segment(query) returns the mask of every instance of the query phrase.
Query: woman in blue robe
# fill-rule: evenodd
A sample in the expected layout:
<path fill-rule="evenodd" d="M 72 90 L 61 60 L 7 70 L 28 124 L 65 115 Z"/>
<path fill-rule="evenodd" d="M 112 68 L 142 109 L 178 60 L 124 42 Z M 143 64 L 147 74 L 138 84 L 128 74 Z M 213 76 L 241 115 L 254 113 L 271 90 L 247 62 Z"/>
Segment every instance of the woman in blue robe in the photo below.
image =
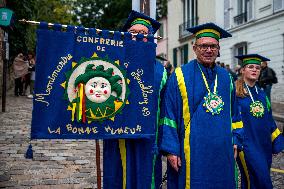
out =
<path fill-rule="evenodd" d="M 161 118 L 159 130 L 159 147 L 162 153 L 167 156 L 168 162 L 168 170 L 167 185 L 169 189 L 231 189 L 235 188 L 235 165 L 236 147 L 241 148 L 242 144 L 242 123 L 237 108 L 234 83 L 232 78 L 226 70 L 216 65 L 215 61 L 219 53 L 219 39 L 231 36 L 231 35 L 211 22 L 188 30 L 196 35 L 196 41 L 193 48 L 198 58 L 193 60 L 181 67 L 177 68 L 168 80 L 164 99 L 162 102 Z"/>
<path fill-rule="evenodd" d="M 156 61 L 154 64 L 154 85 L 155 96 L 158 100 L 158 104 L 155 105 L 157 112 L 157 120 L 155 124 L 149 122 L 149 126 L 155 125 L 155 136 L 147 139 L 120 139 L 104 140 L 103 159 L 103 189 L 150 189 L 159 188 L 162 178 L 162 167 L 161 156 L 158 152 L 157 143 L 158 138 L 157 133 L 158 121 L 160 113 L 160 101 L 167 78 L 167 72 L 160 62 Z M 133 11 L 132 11 L 123 29 L 126 32 L 144 34 L 153 34 L 158 30 L 160 23 L 143 14 Z M 146 42 L 146 37 L 142 40 Z M 132 40 L 136 40 L 134 36 Z M 132 119 L 130 117 L 126 119 Z"/>
<path fill-rule="evenodd" d="M 243 151 L 239 152 L 238 157 L 238 163 L 241 173 L 241 189 L 272 189 L 273 187 L 270 175 L 270 171 L 272 160 L 272 154 L 276 154 L 280 152 L 284 149 L 284 137 L 282 136 L 273 119 L 271 107 L 270 103 L 264 91 L 259 88 L 256 83 L 259 76 L 261 67 L 260 68 L 261 61 L 269 61 L 269 59 L 256 54 L 250 54 L 236 57 L 242 60 L 242 77 L 236 82 L 237 94 L 237 99 L 244 126 L 244 146 Z"/>

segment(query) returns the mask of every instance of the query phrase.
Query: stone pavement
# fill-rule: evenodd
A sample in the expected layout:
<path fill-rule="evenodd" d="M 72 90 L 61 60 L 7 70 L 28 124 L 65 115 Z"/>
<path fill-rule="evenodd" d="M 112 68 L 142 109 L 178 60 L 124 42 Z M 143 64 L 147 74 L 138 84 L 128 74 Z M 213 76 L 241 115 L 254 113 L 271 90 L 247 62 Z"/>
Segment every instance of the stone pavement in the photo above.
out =
<path fill-rule="evenodd" d="M 25 97 L 14 97 L 8 94 L 7 101 L 6 113 L 0 112 L 0 188 L 16 188 L 23 189 L 27 188 L 38 189 L 60 189 L 93 188 L 97 188 L 96 180 L 95 141 L 91 140 L 35 140 L 31 142 L 33 146 L 34 156 L 34 160 L 25 159 L 24 155 L 27 149 L 29 142 L 32 102 L 32 100 Z M 275 172 L 271 172 L 274 186 L 277 189 L 284 189 L 284 173 Z M 273 168 L 284 170 L 284 152 L 273 158 Z M 283 123 L 277 122 L 283 128 Z M 101 154 L 101 163 L 102 161 L 102 152 Z M 279 114 L 284 113 L 280 111 Z"/>
<path fill-rule="evenodd" d="M 0 188 L 16 188 L 23 189 L 27 188 L 40 189 L 67 189 L 96 188 L 96 177 L 95 144 L 95 140 L 35 140 L 31 142 L 34 150 L 34 160 L 25 159 L 24 155 L 27 149 L 29 143 L 31 116 L 32 104 L 32 100 L 25 97 L 16 97 L 8 96 L 6 111 L 5 113 L 0 112 Z"/>

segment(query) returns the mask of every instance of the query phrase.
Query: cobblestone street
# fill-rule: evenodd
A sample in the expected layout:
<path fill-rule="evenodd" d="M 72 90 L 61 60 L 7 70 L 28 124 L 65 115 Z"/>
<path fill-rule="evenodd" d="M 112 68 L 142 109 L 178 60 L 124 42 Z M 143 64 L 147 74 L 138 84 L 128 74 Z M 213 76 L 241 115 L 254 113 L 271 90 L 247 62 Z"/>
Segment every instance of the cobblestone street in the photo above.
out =
<path fill-rule="evenodd" d="M 25 97 L 8 97 L 7 101 L 6 112 L 4 113 L 0 113 L 0 161 L 0 187 L 9 188 L 20 188 L 49 189 L 96 188 L 96 181 L 95 140 L 35 140 L 31 141 L 34 152 L 34 156 L 33 160 L 27 159 L 24 156 L 29 144 L 30 129 L 32 105 L 32 100 Z"/>
<path fill-rule="evenodd" d="M 0 112 L 0 188 L 17 188 L 22 189 L 27 188 L 40 189 L 89 188 L 96 188 L 96 173 L 95 140 L 37 140 L 31 141 L 34 152 L 34 160 L 26 159 L 24 155 L 29 144 L 30 129 L 32 105 L 32 100 L 25 97 L 14 97 L 8 94 L 6 109 L 5 113 Z M 284 189 L 284 152 L 273 158 L 273 164 L 272 166 L 275 170 L 271 172 L 274 186 L 277 189 Z M 101 157 L 102 160 L 102 152 Z"/>

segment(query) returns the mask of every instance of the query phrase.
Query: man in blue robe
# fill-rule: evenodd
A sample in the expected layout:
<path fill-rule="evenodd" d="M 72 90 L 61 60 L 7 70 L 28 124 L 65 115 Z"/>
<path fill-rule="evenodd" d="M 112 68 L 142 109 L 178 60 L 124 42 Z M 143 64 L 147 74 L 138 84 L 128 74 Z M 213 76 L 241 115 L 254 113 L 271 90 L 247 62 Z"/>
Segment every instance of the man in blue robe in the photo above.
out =
<path fill-rule="evenodd" d="M 206 24 L 187 29 L 196 36 L 196 40 L 193 49 L 198 59 L 193 60 L 181 67 L 177 68 L 168 80 L 164 99 L 162 103 L 161 118 L 159 131 L 160 141 L 159 147 L 162 153 L 167 156 L 168 164 L 168 189 L 208 189 L 212 188 L 225 189 L 232 189 L 236 187 L 235 178 L 235 160 L 237 153 L 237 148 L 242 148 L 242 129 L 243 125 L 237 109 L 234 83 L 232 78 L 226 70 L 216 65 L 215 61 L 219 53 L 219 38 L 232 37 L 229 33 L 212 23 Z"/>
<path fill-rule="evenodd" d="M 159 98 L 157 106 L 157 121 L 155 125 L 156 135 L 149 139 L 129 139 L 107 140 L 104 141 L 103 160 L 103 189 L 143 189 L 158 188 L 162 179 L 162 175 L 161 155 L 157 153 L 157 126 L 160 112 L 159 108 L 160 100 L 160 95 L 162 92 L 167 79 L 167 73 L 166 71 L 160 62 L 155 62 L 154 69 L 155 75 L 154 80 L 154 84 L 155 91 L 159 91 L 159 95 L 157 92 L 157 98 Z M 143 35 L 154 34 L 160 26 L 160 23 L 149 17 L 136 11 L 132 11 L 129 16 L 123 29 L 123 31 L 127 31 L 134 34 L 145 34 Z M 146 42 L 146 37 L 142 40 Z M 136 40 L 134 36 L 132 40 Z"/>

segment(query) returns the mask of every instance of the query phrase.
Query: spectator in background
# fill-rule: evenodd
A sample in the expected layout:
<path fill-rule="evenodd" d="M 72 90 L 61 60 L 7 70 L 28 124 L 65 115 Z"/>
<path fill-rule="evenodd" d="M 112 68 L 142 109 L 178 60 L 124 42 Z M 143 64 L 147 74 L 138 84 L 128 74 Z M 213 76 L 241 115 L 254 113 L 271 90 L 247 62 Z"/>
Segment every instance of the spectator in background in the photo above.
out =
<path fill-rule="evenodd" d="M 167 76 L 169 77 L 173 71 L 174 69 L 174 68 L 170 62 L 171 61 L 166 61 L 164 65 L 165 68 L 167 72 Z"/>
<path fill-rule="evenodd" d="M 30 52 L 28 55 L 29 65 L 29 69 L 27 70 L 29 70 L 31 74 L 30 75 L 30 94 L 26 97 L 30 98 L 33 98 L 34 90 L 35 74 L 35 58 L 34 53 Z"/>
<path fill-rule="evenodd" d="M 241 70 L 241 66 L 240 65 L 236 65 L 235 70 L 235 72 L 238 78 L 242 77 L 241 76 L 241 72 L 240 72 Z"/>
<path fill-rule="evenodd" d="M 268 68 L 267 61 L 269 61 L 271 60 L 267 59 L 268 60 L 261 63 L 261 71 L 259 79 L 259 84 L 260 86 L 265 92 L 270 101 L 271 101 L 271 93 L 272 85 L 277 83 L 278 82 L 277 79 L 276 74 L 273 69 L 272 70 L 269 66 Z"/>
<path fill-rule="evenodd" d="M 225 68 L 225 64 L 224 63 L 220 63 L 220 67 Z"/>
<path fill-rule="evenodd" d="M 238 77 L 237 78 L 237 74 L 230 69 L 230 65 L 228 64 L 226 64 L 226 70 L 230 73 L 234 80 L 235 81 L 236 81 Z"/>
<path fill-rule="evenodd" d="M 14 72 L 15 84 L 14 92 L 15 96 L 19 96 L 19 95 L 23 96 L 23 83 L 25 79 L 25 76 L 28 72 L 28 61 L 25 61 L 25 58 L 23 54 L 21 53 L 19 53 L 16 57 L 13 62 L 13 68 Z"/>

